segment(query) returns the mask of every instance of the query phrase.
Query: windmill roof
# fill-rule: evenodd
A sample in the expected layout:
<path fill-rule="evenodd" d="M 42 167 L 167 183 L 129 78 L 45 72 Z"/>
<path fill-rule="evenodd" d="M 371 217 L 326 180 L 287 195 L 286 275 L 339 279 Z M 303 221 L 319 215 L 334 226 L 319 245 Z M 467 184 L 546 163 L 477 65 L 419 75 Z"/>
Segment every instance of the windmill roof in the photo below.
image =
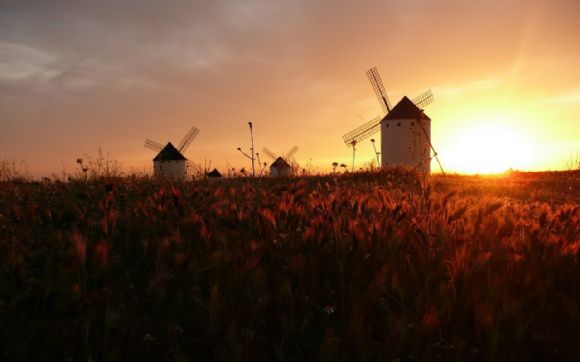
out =
<path fill-rule="evenodd" d="M 412 119 L 418 119 L 419 115 L 422 110 L 417 107 L 408 97 L 404 96 L 395 106 L 383 119 L 384 120 Z M 423 112 L 423 118 L 429 120 L 431 119 Z"/>
<path fill-rule="evenodd" d="M 222 177 L 222 175 L 215 167 L 211 172 L 207 173 L 207 176 L 210 177 Z"/>
<path fill-rule="evenodd" d="M 186 158 L 173 146 L 171 142 L 169 142 L 158 154 L 153 160 L 156 161 L 169 161 L 182 160 L 186 160 Z"/>
<path fill-rule="evenodd" d="M 291 167 L 286 160 L 285 161 L 282 157 L 278 157 L 271 165 L 270 168 L 275 168 L 273 167 L 279 168 L 286 167 L 290 168 Z"/>

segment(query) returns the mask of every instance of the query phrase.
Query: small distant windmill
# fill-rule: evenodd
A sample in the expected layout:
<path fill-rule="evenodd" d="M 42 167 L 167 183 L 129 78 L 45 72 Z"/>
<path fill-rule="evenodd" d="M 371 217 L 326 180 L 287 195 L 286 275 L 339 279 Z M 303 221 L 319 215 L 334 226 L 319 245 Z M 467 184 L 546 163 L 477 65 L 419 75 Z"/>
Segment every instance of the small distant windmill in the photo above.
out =
<path fill-rule="evenodd" d="M 346 145 L 353 148 L 353 166 L 356 146 L 359 142 L 371 136 L 381 129 L 381 166 L 394 165 L 406 165 L 420 169 L 425 173 L 430 173 L 430 163 L 432 156 L 436 159 L 443 173 L 443 169 L 431 141 L 431 120 L 421 109 L 434 101 L 433 95 L 429 90 L 418 96 L 412 101 L 405 96 L 392 108 L 377 68 L 373 67 L 366 72 L 383 111 L 383 116 L 377 117 L 344 135 L 343 139 Z"/>
<path fill-rule="evenodd" d="M 220 179 L 224 176 L 215 168 L 210 172 L 209 172 L 206 174 L 209 179 Z"/>
<path fill-rule="evenodd" d="M 192 127 L 186 134 L 176 148 L 170 141 L 164 147 L 162 143 L 146 138 L 144 146 L 147 148 L 158 152 L 157 156 L 153 159 L 154 165 L 154 176 L 161 176 L 161 175 L 177 179 L 185 179 L 187 173 L 187 169 L 191 169 L 195 174 L 199 175 L 203 174 L 200 166 L 192 162 L 183 156 L 183 154 L 200 132 L 196 127 Z"/>
<path fill-rule="evenodd" d="M 296 145 L 283 156 L 277 156 L 265 146 L 261 151 L 274 161 L 270 166 L 270 175 L 273 177 L 288 177 L 292 175 L 292 167 L 288 161 L 299 149 Z"/>

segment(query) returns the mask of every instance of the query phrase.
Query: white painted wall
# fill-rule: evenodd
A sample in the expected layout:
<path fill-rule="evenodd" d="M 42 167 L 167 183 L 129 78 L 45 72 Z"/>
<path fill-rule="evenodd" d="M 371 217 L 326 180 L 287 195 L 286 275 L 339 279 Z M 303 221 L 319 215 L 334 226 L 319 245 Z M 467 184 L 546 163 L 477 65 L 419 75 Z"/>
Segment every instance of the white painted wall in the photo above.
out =
<path fill-rule="evenodd" d="M 270 170 L 270 175 L 273 177 L 289 177 L 292 175 L 292 171 L 291 168 L 287 167 L 271 167 Z"/>
<path fill-rule="evenodd" d="M 427 138 L 421 129 L 416 119 L 402 119 L 400 120 L 387 120 L 382 122 L 381 127 L 381 166 L 409 166 L 417 169 L 424 173 L 430 173 L 430 147 L 428 141 L 431 136 L 431 120 L 422 119 Z"/>
<path fill-rule="evenodd" d="M 163 176 L 172 178 L 182 180 L 186 178 L 186 164 L 184 160 L 173 160 L 171 161 L 154 161 L 154 176 Z"/>

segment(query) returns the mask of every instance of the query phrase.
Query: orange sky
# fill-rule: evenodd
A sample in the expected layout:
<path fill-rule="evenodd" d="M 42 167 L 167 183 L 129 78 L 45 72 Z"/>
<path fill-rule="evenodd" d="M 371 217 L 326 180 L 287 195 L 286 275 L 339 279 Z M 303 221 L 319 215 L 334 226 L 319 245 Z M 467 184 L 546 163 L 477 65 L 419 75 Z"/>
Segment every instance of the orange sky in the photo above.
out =
<path fill-rule="evenodd" d="M 425 111 L 432 119 L 432 139 L 446 170 L 458 172 L 492 172 L 511 167 L 527 170 L 564 169 L 571 153 L 580 152 L 580 8 L 575 0 L 435 1 L 275 1 L 166 1 L 140 0 L 110 1 L 56 0 L 52 1 L 4 0 L 0 2 L 0 159 L 23 160 L 34 177 L 75 170 L 77 157 L 96 155 L 99 147 L 127 169 L 150 170 L 154 153 L 142 147 L 144 138 L 177 142 L 193 124 L 202 131 L 185 155 L 200 164 L 211 160 L 213 166 L 249 167 L 249 162 L 235 148 L 249 149 L 248 120 L 254 123 L 256 149 L 266 146 L 281 154 L 297 144 L 296 160 L 314 171 L 328 171 L 333 161 L 351 163 L 351 152 L 342 142 L 341 135 L 379 114 L 381 110 L 364 72 L 372 66 L 377 66 L 393 105 L 405 94 L 412 98 L 430 87 L 436 99 Z M 363 166 L 373 159 L 372 145 L 368 140 L 357 147 L 357 166 Z"/>

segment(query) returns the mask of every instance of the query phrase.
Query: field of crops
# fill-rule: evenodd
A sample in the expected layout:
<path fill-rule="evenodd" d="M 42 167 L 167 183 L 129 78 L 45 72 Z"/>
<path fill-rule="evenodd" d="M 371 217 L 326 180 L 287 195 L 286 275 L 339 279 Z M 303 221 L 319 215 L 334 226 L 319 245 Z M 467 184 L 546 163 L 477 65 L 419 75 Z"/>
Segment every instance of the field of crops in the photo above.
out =
<path fill-rule="evenodd" d="M 515 361 L 534 360 L 565 361 L 580 360 L 580 174 L 576 172 L 535 174 L 515 173 L 500 177 L 435 176 L 425 181 L 402 169 L 385 172 L 287 179 L 233 179 L 179 183 L 133 178 L 70 182 L 0 182 L 0 360 L 115 361 L 119 360 L 218 361 L 377 361 Z"/>

